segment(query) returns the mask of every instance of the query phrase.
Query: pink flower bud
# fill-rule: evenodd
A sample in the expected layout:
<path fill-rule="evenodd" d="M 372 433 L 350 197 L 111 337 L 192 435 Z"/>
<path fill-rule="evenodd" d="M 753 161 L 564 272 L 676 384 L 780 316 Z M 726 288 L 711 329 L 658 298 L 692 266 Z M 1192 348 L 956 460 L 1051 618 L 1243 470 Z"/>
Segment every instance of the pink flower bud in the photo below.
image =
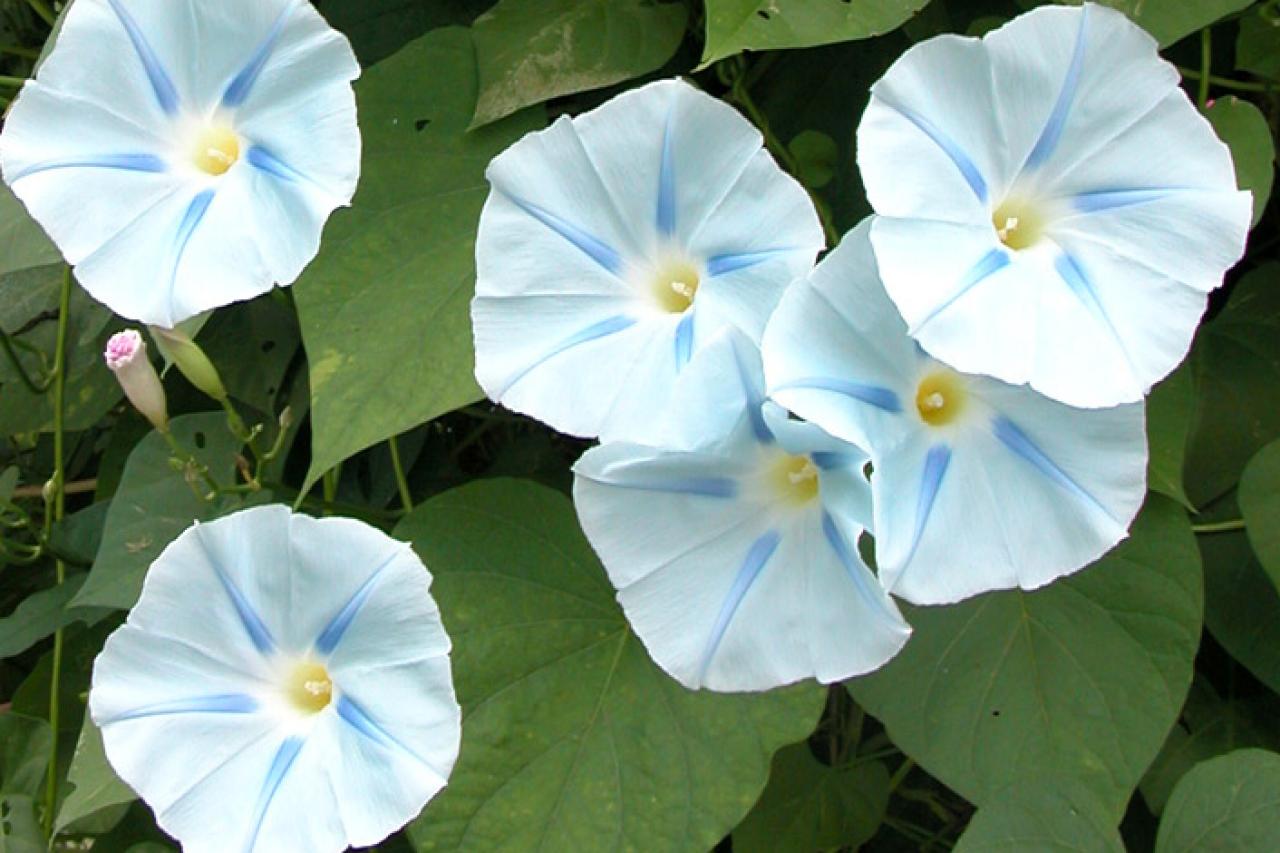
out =
<path fill-rule="evenodd" d="M 134 407 L 162 432 L 168 430 L 168 419 L 165 393 L 159 377 L 147 356 L 145 342 L 137 330 L 125 330 L 114 335 L 109 339 L 104 355 L 107 366 L 116 376 L 124 392 Z"/>

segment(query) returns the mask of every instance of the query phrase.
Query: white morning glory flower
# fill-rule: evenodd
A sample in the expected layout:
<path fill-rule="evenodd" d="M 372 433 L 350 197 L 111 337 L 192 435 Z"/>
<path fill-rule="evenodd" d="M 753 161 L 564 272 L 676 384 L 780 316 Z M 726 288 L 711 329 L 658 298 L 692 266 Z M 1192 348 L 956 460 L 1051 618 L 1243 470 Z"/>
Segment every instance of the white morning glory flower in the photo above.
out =
<path fill-rule="evenodd" d="M 698 367 L 739 390 L 738 424 L 718 444 L 693 453 L 622 443 L 606 444 L 588 451 L 575 467 L 574 500 L 584 531 L 602 560 L 629 621 L 655 661 L 684 686 L 724 691 L 759 691 L 811 677 L 827 684 L 875 670 L 892 658 L 907 641 L 911 629 L 858 553 L 858 540 L 871 521 L 870 489 L 863 472 L 866 455 L 814 426 L 791 420 L 776 404 L 763 404 L 758 350 L 748 340 L 721 338 Z"/>
<path fill-rule="evenodd" d="M 794 286 L 783 299 L 764 337 L 764 359 L 770 397 L 837 436 L 866 448 L 871 455 L 876 559 L 881 580 L 890 591 L 917 604 L 948 604 L 991 589 L 1033 589 L 1087 565 L 1123 539 L 1144 498 L 1147 456 L 1143 404 L 1096 410 L 1076 409 L 1049 399 L 1024 386 L 1012 386 L 986 376 L 961 374 L 928 356 L 916 345 L 879 279 L 868 235 L 875 230 L 869 218 L 846 236 L 805 281 Z"/>
<path fill-rule="evenodd" d="M 1158 57 L 1156 41 L 1117 11 L 1086 3 L 1081 9 L 1045 5 L 978 39 L 946 35 L 918 44 L 903 55 L 877 84 L 857 134 L 858 160 L 876 220 L 871 237 L 884 285 L 916 338 L 931 354 L 955 368 L 1030 386 L 1053 398 L 1076 406 L 1101 407 L 1136 401 L 1184 358 L 1210 293 L 1242 254 L 1252 212 L 1249 193 L 1238 192 L 1230 154 L 1180 88 L 1177 69 Z"/>
<path fill-rule="evenodd" d="M 54 50 L 16 99 L 0 137 L 0 160 L 5 180 L 67 257 L 85 290 L 122 316 L 166 328 L 205 310 L 262 294 L 275 284 L 290 285 L 318 251 L 321 231 L 329 213 L 351 200 L 360 170 L 360 142 L 352 82 L 360 70 L 349 44 L 304 0 L 79 0 L 67 12 Z"/>
<path fill-rule="evenodd" d="M 478 382 L 492 399 L 573 435 L 611 440 L 647 438 L 662 416 L 677 376 L 718 329 L 736 327 L 757 341 L 785 285 L 808 270 L 825 240 L 808 194 L 776 165 L 755 128 L 731 107 L 679 81 L 662 81 L 622 94 L 594 110 L 525 137 L 491 162 L 487 174 L 493 188 L 480 219 L 476 252 L 478 278 L 473 310 Z"/>
<path fill-rule="evenodd" d="M 251 509 L 186 530 L 155 561 L 126 624 L 110 636 L 95 665 L 89 705 L 112 767 L 156 812 L 158 823 L 190 852 L 326 853 L 375 844 L 416 816 L 428 800 L 444 787 L 460 748 L 460 715 L 451 680 L 448 638 L 429 590 L 431 576 L 409 547 L 360 522 L 345 518 L 312 519 L 277 505 Z"/>

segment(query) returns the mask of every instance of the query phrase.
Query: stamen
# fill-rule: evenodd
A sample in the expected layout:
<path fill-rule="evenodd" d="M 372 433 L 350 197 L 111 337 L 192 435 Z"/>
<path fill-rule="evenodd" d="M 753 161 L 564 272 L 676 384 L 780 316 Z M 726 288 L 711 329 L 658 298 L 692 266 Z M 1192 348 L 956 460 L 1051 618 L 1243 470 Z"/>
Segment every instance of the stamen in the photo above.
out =
<path fill-rule="evenodd" d="M 682 257 L 668 261 L 659 267 L 653 280 L 652 291 L 655 301 L 662 310 L 675 314 L 683 313 L 693 304 L 700 282 L 700 274 L 696 265 Z"/>
<path fill-rule="evenodd" d="M 963 412 L 967 405 L 968 394 L 962 376 L 943 368 L 924 377 L 919 384 L 916 397 L 917 410 L 920 417 L 927 425 L 936 427 L 951 423 Z"/>
<path fill-rule="evenodd" d="M 210 175 L 220 176 L 226 173 L 240 158 L 240 141 L 234 131 L 224 126 L 211 126 L 199 133 L 195 141 L 192 154 L 192 163 L 200 170 Z"/>
<path fill-rule="evenodd" d="M 285 686 L 285 693 L 291 705 L 297 710 L 305 714 L 318 713 L 331 703 L 333 692 L 333 684 L 324 666 L 314 661 L 301 661 L 293 668 Z"/>
<path fill-rule="evenodd" d="M 992 224 L 1000 241 L 1008 248 L 1018 250 L 1029 248 L 1039 242 L 1043 235 L 1045 223 L 1042 215 L 1033 203 L 1019 197 L 1009 197 L 993 213 Z"/>
<path fill-rule="evenodd" d="M 780 502 L 794 506 L 801 506 L 809 503 L 818 496 L 820 489 L 819 472 L 809 456 L 782 454 L 773 463 L 769 472 L 769 479 Z"/>

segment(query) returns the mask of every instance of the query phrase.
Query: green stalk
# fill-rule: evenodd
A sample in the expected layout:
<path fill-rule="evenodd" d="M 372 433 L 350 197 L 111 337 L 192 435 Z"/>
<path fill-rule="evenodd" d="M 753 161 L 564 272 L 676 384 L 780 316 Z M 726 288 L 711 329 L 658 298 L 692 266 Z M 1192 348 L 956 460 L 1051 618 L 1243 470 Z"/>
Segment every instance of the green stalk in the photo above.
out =
<path fill-rule="evenodd" d="M 1193 532 L 1199 534 L 1209 534 L 1242 531 L 1247 527 L 1243 519 L 1233 519 L 1227 521 L 1197 524 L 1192 525 Z"/>
<path fill-rule="evenodd" d="M 64 420 L 66 380 L 66 352 L 72 279 L 69 265 L 64 271 L 60 294 L 58 323 L 53 377 L 54 445 L 53 473 L 45 491 L 45 508 L 43 541 L 49 541 L 53 524 L 65 516 L 64 471 Z M 54 634 L 49 714 L 50 726 L 53 734 L 48 769 L 43 822 L 46 835 L 52 836 L 57 794 L 60 682 L 64 640 L 63 629 L 59 628 Z M 60 586 L 65 582 L 66 566 L 62 558 L 55 558 L 56 585 Z"/>
<path fill-rule="evenodd" d="M 392 435 L 388 440 L 392 465 L 401 501 L 405 512 L 411 512 L 413 508 L 412 498 L 399 451 L 396 436 Z"/>
<path fill-rule="evenodd" d="M 50 7 L 42 0 L 27 0 L 27 3 L 34 12 L 51 27 L 56 23 L 56 16 Z"/>
<path fill-rule="evenodd" d="M 1212 52 L 1211 33 L 1210 27 L 1201 30 L 1201 72 L 1199 81 L 1197 103 L 1202 112 L 1207 109 L 1207 105 L 1209 94 L 1211 71 Z"/>

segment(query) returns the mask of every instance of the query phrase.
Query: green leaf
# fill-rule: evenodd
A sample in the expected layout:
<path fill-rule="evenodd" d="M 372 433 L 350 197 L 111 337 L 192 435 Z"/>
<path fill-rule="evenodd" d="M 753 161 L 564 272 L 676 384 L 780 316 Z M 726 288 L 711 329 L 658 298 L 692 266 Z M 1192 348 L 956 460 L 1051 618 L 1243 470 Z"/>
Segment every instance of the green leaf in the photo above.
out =
<path fill-rule="evenodd" d="M 86 713 L 67 779 L 72 788 L 59 809 L 55 826 L 55 835 L 76 822 L 109 808 L 129 803 L 137 799 L 136 795 L 114 772 L 107 760 L 100 732 Z"/>
<path fill-rule="evenodd" d="M 22 653 L 46 637 L 77 619 L 78 615 L 67 610 L 67 605 L 81 588 L 87 576 L 81 573 L 66 579 L 65 583 L 40 590 L 27 597 L 8 615 L 0 619 L 0 658 L 9 658 Z"/>
<path fill-rule="evenodd" d="M 1261 565 L 1280 590 L 1280 441 L 1274 441 L 1256 454 L 1245 469 L 1239 484 L 1238 501 L 1247 526 L 1248 538 Z"/>
<path fill-rule="evenodd" d="M 525 132 L 542 124 L 536 115 L 528 112 L 470 134 L 465 132 L 475 104 L 476 72 L 470 35 L 465 29 L 449 28 L 434 31 L 368 71 L 357 84 L 364 149 L 363 175 L 352 209 L 338 212 L 331 220 L 319 256 L 293 289 L 310 364 L 313 454 L 307 485 L 339 462 L 376 443 L 481 397 L 473 376 L 473 350 L 468 307 L 474 290 L 474 237 L 479 214 L 489 189 L 482 174 L 490 159 Z"/>
<path fill-rule="evenodd" d="M 32 797 L 23 795 L 0 795 L 0 853 L 46 853 L 46 841 L 37 819 L 36 802 Z"/>
<path fill-rule="evenodd" d="M 1120 10 L 1146 29 L 1164 47 L 1250 5 L 1253 0 L 1098 0 L 1104 5 Z M 1073 5 L 1079 5 L 1079 0 L 1064 0 Z"/>
<path fill-rule="evenodd" d="M 44 720 L 11 712 L 0 714 L 0 793 L 37 796 L 43 791 L 53 736 L 49 724 Z"/>
<path fill-rule="evenodd" d="M 684 3 L 647 0 L 501 0 L 489 11 L 477 18 L 473 28 L 481 88 L 471 127 L 482 126 L 526 107 L 563 95 L 604 87 L 652 72 L 670 60 L 683 40 L 688 11 Z"/>
<path fill-rule="evenodd" d="M 838 768 L 822 764 L 814 756 L 806 741 L 781 749 L 774 757 L 769 780 L 760 799 L 733 833 L 733 850 L 737 853 L 810 853 L 814 851 L 858 846 L 873 838 L 883 821 L 889 798 L 889 774 L 883 763 L 874 761 Z"/>
<path fill-rule="evenodd" d="M 242 504 L 238 497 L 206 501 L 196 494 L 208 492 L 208 486 L 198 478 L 188 483 L 186 472 L 175 470 L 170 461 L 172 453 L 160 433 L 153 432 L 140 442 L 130 456 L 119 488 L 109 508 L 101 545 L 87 581 L 71 605 L 128 609 L 137 601 L 147 569 L 165 547 L 196 520 L 210 520 Z M 176 440 L 210 470 L 213 477 L 223 486 L 231 485 L 239 444 L 227 429 L 222 412 L 180 416 L 171 420 L 171 431 Z"/>
<path fill-rule="evenodd" d="M 118 383 L 106 367 L 102 355 L 107 338 L 115 331 L 112 314 L 88 296 L 79 286 L 73 286 L 68 325 L 66 405 L 63 426 L 68 431 L 86 430 L 98 422 L 122 396 Z M 28 375 L 38 383 L 51 372 L 56 339 L 58 298 L 65 267 L 60 265 L 28 269 L 0 277 L 0 326 L 16 340 L 35 348 L 44 358 L 20 348 L 19 354 Z M 0 436 L 52 428 L 52 393 L 34 395 L 25 387 L 5 354 L 0 353 Z"/>
<path fill-rule="evenodd" d="M 62 259 L 60 252 L 35 220 L 31 217 L 22 203 L 4 183 L 0 182 L 0 275 L 24 269 L 60 263 Z"/>
<path fill-rule="evenodd" d="M 1280 79 L 1280 10 L 1266 4 L 1260 4 L 1240 19 L 1238 36 L 1236 44 L 1236 69 L 1272 79 Z"/>
<path fill-rule="evenodd" d="M 1243 532 L 1205 535 L 1198 537 L 1204 563 L 1205 587 L 1205 624 L 1214 637 L 1228 653 L 1271 689 L 1280 694 L 1280 592 L 1258 563 Z"/>
<path fill-rule="evenodd" d="M 702 59 L 702 67 L 745 50 L 769 50 L 813 46 L 872 37 L 894 30 L 926 5 L 929 0 L 850 0 L 846 2 L 831 0 L 706 0 L 706 43 Z"/>
<path fill-rule="evenodd" d="M 830 183 L 834 177 L 840 161 L 839 151 L 834 139 L 822 132 L 811 130 L 805 130 L 792 139 L 788 148 L 796 162 L 798 177 L 810 189 L 819 189 Z"/>
<path fill-rule="evenodd" d="M 20 470 L 15 466 L 10 466 L 0 471 L 0 504 L 10 501 L 20 479 Z"/>
<path fill-rule="evenodd" d="M 1225 494 L 1236 485 L 1246 464 L 1263 445 L 1280 436 L 1280 263 L 1268 261 L 1244 276 L 1237 284 L 1225 309 L 1201 329 L 1190 363 L 1196 387 L 1196 414 L 1187 453 L 1184 484 L 1194 504 L 1202 507 Z"/>
<path fill-rule="evenodd" d="M 1195 407 L 1195 388 L 1190 367 L 1184 364 L 1152 389 L 1147 401 L 1147 428 L 1149 448 L 1148 485 L 1150 489 L 1173 499 L 1189 509 L 1193 508 L 1183 483 L 1183 470 Z"/>
<path fill-rule="evenodd" d="M 1161 814 L 1177 782 L 1199 762 L 1245 747 L 1263 747 L 1280 750 L 1280 732 L 1274 724 L 1280 717 L 1280 699 L 1272 695 L 1223 700 L 1205 678 L 1198 677 L 1193 685 L 1179 723 L 1172 729 L 1162 750 L 1144 777 L 1140 786 L 1143 798 L 1154 815 Z"/>
<path fill-rule="evenodd" d="M 347 35 L 362 65 L 369 66 L 391 55 L 407 43 L 438 27 L 471 24 L 476 17 L 492 4 L 493 0 L 322 0 L 318 5 L 330 24 Z"/>
<path fill-rule="evenodd" d="M 271 295 L 218 311 L 200 334 L 199 344 L 216 367 L 230 396 L 249 405 L 264 415 L 273 415 L 277 397 L 286 373 L 299 348 L 300 335 L 295 314 L 286 306 Z M 274 422 L 268 424 L 268 436 L 274 436 Z"/>
<path fill-rule="evenodd" d="M 743 818 L 764 787 L 773 751 L 812 732 L 826 693 L 810 683 L 755 696 L 687 691 L 660 671 L 630 631 L 601 566 L 578 527 L 572 504 L 566 496 L 524 480 L 482 480 L 431 499 L 402 521 L 395 535 L 410 540 L 436 577 L 434 592 L 454 642 L 453 667 L 465 721 L 462 754 L 447 787 L 409 830 L 418 851 L 482 849 L 614 850 L 676 851 L 709 849 Z"/>
<path fill-rule="evenodd" d="M 1186 775 L 1174 791 L 1160 826 L 1156 844 L 1156 853 L 1189 853 L 1201 851 L 1239 851 L 1245 853 L 1280 849 L 1280 754 L 1249 748 L 1202 763 Z"/>
<path fill-rule="evenodd" d="M 1261 218 L 1270 196 L 1275 172 L 1276 150 L 1271 131 L 1265 116 L 1255 105 L 1232 95 L 1216 98 L 1205 114 L 1220 138 L 1230 149 L 1240 189 L 1250 191 L 1253 196 L 1253 211 L 1252 225 L 1256 225 Z"/>
<path fill-rule="evenodd" d="M 977 811 L 954 849 L 955 853 L 979 853 L 983 851 L 1054 850 L 1123 853 L 1125 849 L 1114 816 L 1109 816 L 1107 807 L 1086 787 L 1054 778 L 1029 779 L 1002 792 Z"/>
<path fill-rule="evenodd" d="M 1091 567 L 1034 592 L 1010 591 L 991 593 L 948 607 L 911 609 L 908 616 L 916 630 L 903 652 L 880 671 L 849 684 L 860 705 L 884 722 L 893 741 L 930 773 L 980 807 L 998 800 L 1000 790 L 1029 774 L 1076 779 L 1091 789 L 1117 820 L 1142 774 L 1158 751 L 1184 702 L 1201 633 L 1201 575 L 1194 541 L 1184 512 L 1169 500 L 1153 495 L 1135 522 L 1129 539 Z"/>

